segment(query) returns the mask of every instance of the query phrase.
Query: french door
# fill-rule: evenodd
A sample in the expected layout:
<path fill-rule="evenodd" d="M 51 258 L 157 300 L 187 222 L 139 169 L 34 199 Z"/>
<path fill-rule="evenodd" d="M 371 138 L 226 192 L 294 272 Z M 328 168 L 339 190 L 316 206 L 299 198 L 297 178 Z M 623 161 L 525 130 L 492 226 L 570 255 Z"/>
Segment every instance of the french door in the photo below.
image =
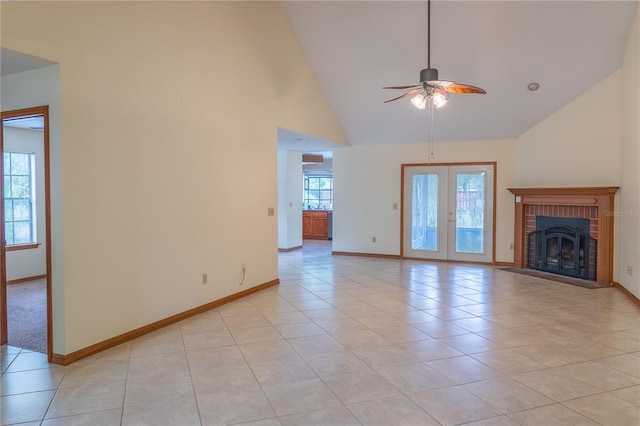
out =
<path fill-rule="evenodd" d="M 494 164 L 463 165 L 403 166 L 403 256 L 416 258 L 480 262 L 487 263 L 493 262 L 494 190 Z"/>

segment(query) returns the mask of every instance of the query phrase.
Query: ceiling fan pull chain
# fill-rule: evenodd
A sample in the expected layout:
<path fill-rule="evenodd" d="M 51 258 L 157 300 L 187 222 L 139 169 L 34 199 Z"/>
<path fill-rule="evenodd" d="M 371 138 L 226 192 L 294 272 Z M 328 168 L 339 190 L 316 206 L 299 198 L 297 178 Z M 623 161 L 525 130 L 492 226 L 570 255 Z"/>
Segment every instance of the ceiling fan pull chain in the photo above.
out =
<path fill-rule="evenodd" d="M 429 106 L 429 115 L 431 123 L 430 124 L 430 156 L 434 155 L 434 138 L 433 134 L 434 120 L 434 106 L 430 101 Z"/>

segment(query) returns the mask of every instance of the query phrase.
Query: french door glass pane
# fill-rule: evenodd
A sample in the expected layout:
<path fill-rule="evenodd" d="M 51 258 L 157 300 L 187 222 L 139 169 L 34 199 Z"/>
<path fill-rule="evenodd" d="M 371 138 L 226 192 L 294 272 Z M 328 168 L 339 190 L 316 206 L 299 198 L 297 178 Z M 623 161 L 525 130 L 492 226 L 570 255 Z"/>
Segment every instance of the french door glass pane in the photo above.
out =
<path fill-rule="evenodd" d="M 484 173 L 458 173 L 456 180 L 456 252 L 463 253 L 484 253 L 484 240 L 485 190 L 485 182 Z"/>
<path fill-rule="evenodd" d="M 438 250 L 437 244 L 438 238 L 438 175 L 434 174 L 422 174 L 418 175 L 414 175 L 412 181 L 412 249 L 423 250 Z"/>

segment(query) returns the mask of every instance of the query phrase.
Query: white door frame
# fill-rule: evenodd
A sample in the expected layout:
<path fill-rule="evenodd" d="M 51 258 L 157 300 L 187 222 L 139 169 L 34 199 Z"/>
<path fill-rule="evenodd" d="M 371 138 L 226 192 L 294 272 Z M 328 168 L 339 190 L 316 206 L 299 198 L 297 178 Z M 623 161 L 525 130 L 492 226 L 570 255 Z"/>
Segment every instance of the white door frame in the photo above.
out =
<path fill-rule="evenodd" d="M 425 167 L 434 167 L 434 169 L 442 167 L 452 168 L 459 167 L 491 166 L 493 173 L 490 177 L 493 188 L 492 193 L 486 195 L 492 204 L 491 208 L 487 210 L 487 216 L 485 223 L 489 222 L 491 235 L 486 236 L 490 239 L 489 244 L 487 256 L 486 260 L 478 261 L 468 260 L 458 260 L 456 255 L 451 257 L 449 253 L 431 258 L 435 260 L 446 260 L 463 261 L 477 263 L 488 263 L 495 264 L 495 241 L 496 219 L 496 196 L 497 166 L 497 162 L 465 162 L 463 163 L 433 163 L 401 164 L 401 218 L 400 241 L 400 257 L 405 258 L 413 258 L 428 259 L 431 257 L 418 256 L 413 252 L 405 248 L 405 226 L 411 226 L 411 222 L 410 217 L 406 217 L 407 214 L 412 214 L 405 211 L 408 204 L 405 199 L 405 183 L 406 178 L 410 172 L 410 168 Z M 450 229 L 443 236 L 446 240 L 445 244 L 451 245 L 452 238 Z M 442 221 L 449 220 L 448 215 L 439 215 L 438 221 L 439 227 Z M 451 209 L 450 205 L 446 205 L 444 209 Z"/>
<path fill-rule="evenodd" d="M 3 119 L 33 116 L 42 116 L 44 121 L 43 137 L 44 169 L 44 198 L 43 202 L 45 207 L 45 234 L 42 238 L 45 242 L 46 281 L 47 337 L 47 359 L 50 364 L 53 358 L 52 307 L 52 282 L 51 225 L 50 190 L 50 176 L 49 105 L 20 109 L 0 112 L 0 120 L 5 121 Z M 2 210 L 0 214 L 0 259 L 0 344 L 6 344 L 8 336 L 6 294 L 6 251 L 4 229 L 4 215 Z M 3 129 L 0 127 L 0 152 L 4 152 L 4 140 Z M 4 194 L 0 192 L 0 206 L 4 206 Z M 4 180 L 2 166 L 0 165 L 0 180 Z"/>

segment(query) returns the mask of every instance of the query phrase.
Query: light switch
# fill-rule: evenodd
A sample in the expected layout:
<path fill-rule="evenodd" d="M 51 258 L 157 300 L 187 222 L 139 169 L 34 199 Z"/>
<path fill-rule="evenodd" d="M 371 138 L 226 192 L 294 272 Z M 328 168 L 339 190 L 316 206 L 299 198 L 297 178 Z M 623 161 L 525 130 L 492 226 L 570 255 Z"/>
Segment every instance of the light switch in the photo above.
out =
<path fill-rule="evenodd" d="M 274 216 L 274 208 L 268 208 L 268 216 Z"/>

